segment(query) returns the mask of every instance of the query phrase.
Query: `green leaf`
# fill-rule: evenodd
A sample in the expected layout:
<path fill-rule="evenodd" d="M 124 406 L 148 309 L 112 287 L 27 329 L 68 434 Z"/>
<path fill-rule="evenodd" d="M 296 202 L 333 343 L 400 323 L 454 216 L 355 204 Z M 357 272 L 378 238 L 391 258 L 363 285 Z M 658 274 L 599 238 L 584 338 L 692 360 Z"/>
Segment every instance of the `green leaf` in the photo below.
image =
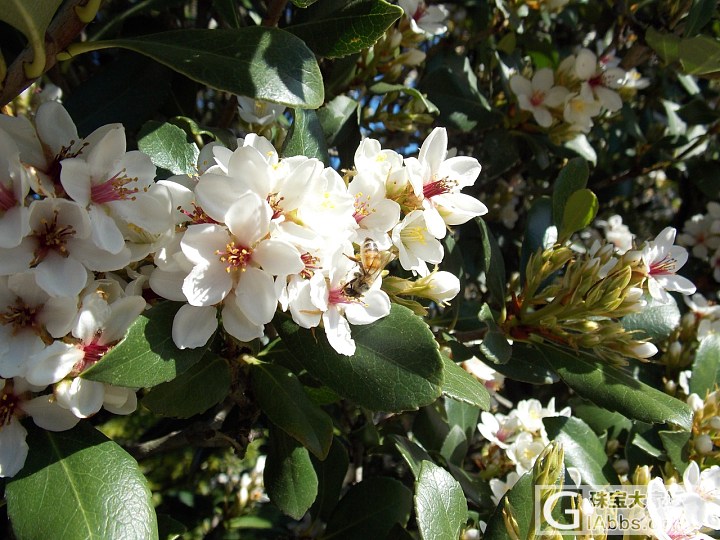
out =
<path fill-rule="evenodd" d="M 388 436 L 400 453 L 401 455 L 408 465 L 414 477 L 418 478 L 423 461 L 432 461 L 432 459 L 428 453 L 420 446 L 405 437 L 396 434 L 392 434 Z"/>
<path fill-rule="evenodd" d="M 6 486 L 7 510 L 15 535 L 20 539 L 42 538 L 63 539 L 85 538 L 90 539 L 124 538 L 141 540 L 158 538 L 157 522 L 149 488 L 135 460 L 119 446 L 84 421 L 71 430 L 59 432 L 51 432 L 29 425 L 27 442 L 30 449 L 24 468 Z"/>
<path fill-rule="evenodd" d="M 533 203 L 528 212 L 524 238 L 521 249 L 521 257 L 520 268 L 521 280 L 525 282 L 525 273 L 529 257 L 539 249 L 545 246 L 547 232 L 549 228 L 553 226 L 553 205 L 550 197 L 539 197 Z"/>
<path fill-rule="evenodd" d="M 424 461 L 415 484 L 415 510 L 418 528 L 422 538 L 426 540 L 455 540 L 459 537 L 468 517 L 467 503 L 461 486 L 446 470 L 429 461 Z"/>
<path fill-rule="evenodd" d="M 468 440 L 462 427 L 457 425 L 453 425 L 445 438 L 439 451 L 440 455 L 444 458 L 447 463 L 452 463 L 457 465 L 461 465 L 468 450 Z"/>
<path fill-rule="evenodd" d="M 352 326 L 352 336 L 356 343 L 356 353 L 350 357 L 339 354 L 331 347 L 322 331 L 311 332 L 299 327 L 289 319 L 276 322 L 275 327 L 290 351 L 311 374 L 340 395 L 364 407 L 374 410 L 393 412 L 412 410 L 432 402 L 440 396 L 443 382 L 443 363 L 435 339 L 426 324 L 408 309 L 394 304 L 389 315 L 370 325 Z"/>
<path fill-rule="evenodd" d="M 402 9 L 383 0 L 352 0 L 347 2 L 339 9 L 331 11 L 321 11 L 319 16 L 306 23 L 291 25 L 285 29 L 302 39 L 313 52 L 321 57 L 336 58 L 360 52 L 372 46 L 403 13 Z"/>
<path fill-rule="evenodd" d="M 197 159 L 200 151 L 195 143 L 188 143 L 186 133 L 180 128 L 173 124 L 150 121 L 143 126 L 138 135 L 138 148 L 150 157 L 154 165 L 170 171 L 174 174 L 193 174 L 197 172 Z"/>
<path fill-rule="evenodd" d="M 114 347 L 95 364 L 80 374 L 83 378 L 131 388 L 150 387 L 169 381 L 187 370 L 201 359 L 208 347 L 179 350 L 172 341 L 172 325 L 175 314 L 182 304 L 168 301 L 156 305 L 143 313 L 130 327 L 124 339 Z"/>
<path fill-rule="evenodd" d="M 229 394 L 231 382 L 230 370 L 226 360 L 214 354 L 206 354 L 202 360 L 171 381 L 154 387 L 142 400 L 143 405 L 156 414 L 163 416 L 177 418 L 188 418 L 194 415 L 202 413 L 221 401 Z"/>
<path fill-rule="evenodd" d="M 313 110 L 293 109 L 293 114 L 294 120 L 286 137 L 282 151 L 283 157 L 296 156 L 305 156 L 309 158 L 316 158 L 327 165 L 329 161 L 328 149 L 323 130 L 316 112 Z"/>
<path fill-rule="evenodd" d="M 300 519 L 311 506 L 315 500 L 318 492 L 318 479 L 311 460 L 308 450 L 280 429 L 271 428 L 269 438 L 269 449 L 264 474 L 264 482 L 268 497 L 281 511 L 295 519 Z"/>
<path fill-rule="evenodd" d="M 299 442 L 320 459 L 325 459 L 333 439 L 333 426 L 331 418 L 321 409 L 311 402 L 298 379 L 292 372 L 281 366 L 270 364 L 252 364 L 251 369 L 251 383 L 256 402 L 273 423 Z"/>
<path fill-rule="evenodd" d="M 461 428 L 465 434 L 467 439 L 471 439 L 477 428 L 478 418 L 481 411 L 476 405 L 449 398 L 443 400 L 448 423 L 449 426 L 457 426 Z"/>
<path fill-rule="evenodd" d="M 589 175 L 589 169 L 587 161 L 582 158 L 577 157 L 569 160 L 560 172 L 554 184 L 552 199 L 552 214 L 554 223 L 559 229 L 563 224 L 567 206 L 571 195 L 578 191 L 586 188 Z"/>
<path fill-rule="evenodd" d="M 709 75 L 717 73 L 720 69 L 720 41 L 704 35 L 693 37 L 680 40 L 679 47 L 679 58 L 685 72 L 692 75 Z"/>
<path fill-rule="evenodd" d="M 682 475 L 689 464 L 688 442 L 690 441 L 692 434 L 688 431 L 659 431 L 658 434 L 668 457 L 678 472 Z"/>
<path fill-rule="evenodd" d="M 561 416 L 543 418 L 543 422 L 547 431 L 548 438 L 562 444 L 564 455 L 564 460 L 566 467 L 575 467 L 581 472 L 581 482 L 596 488 L 608 485 L 616 485 L 620 483 L 616 473 L 609 464 L 604 445 L 587 424 L 578 418 Z"/>
<path fill-rule="evenodd" d="M 637 338 L 648 338 L 659 342 L 667 339 L 678 326 L 680 322 L 680 313 L 677 305 L 674 299 L 666 305 L 654 299 L 647 293 L 645 299 L 647 303 L 643 309 L 633 314 L 625 316 L 622 320 L 623 327 L 627 330 L 638 330 Z"/>
<path fill-rule="evenodd" d="M 213 5 L 215 9 L 220 15 L 222 19 L 229 27 L 236 29 L 242 27 L 242 22 L 238 10 L 238 6 L 235 0 L 213 0 Z"/>
<path fill-rule="evenodd" d="M 478 217 L 475 220 L 480 230 L 482 240 L 483 268 L 485 275 L 488 292 L 497 306 L 504 306 L 505 302 L 507 285 L 505 265 L 501 250 L 496 240 L 483 219 Z"/>
<path fill-rule="evenodd" d="M 538 360 L 537 350 L 532 346 L 521 342 L 517 342 L 512 345 L 512 357 L 509 362 L 502 364 L 496 364 L 490 363 L 491 367 L 500 373 L 513 380 L 537 385 L 542 384 L 552 384 L 558 381 L 557 375 L 543 362 Z"/>
<path fill-rule="evenodd" d="M 368 90 L 372 93 L 382 95 L 395 92 L 407 94 L 420 101 L 426 109 L 428 113 L 434 114 L 438 112 L 437 108 L 433 103 L 428 100 L 426 96 L 415 88 L 406 86 L 401 84 L 391 84 L 389 83 L 381 82 L 371 86 Z"/>
<path fill-rule="evenodd" d="M 25 68 L 32 71 L 26 75 L 31 79 L 38 77 L 43 73 L 46 64 L 45 47 L 45 33 L 53 17 L 62 3 L 62 0 L 3 0 L 0 4 L 0 20 L 12 26 L 24 34 L 33 50 L 35 55 L 31 65 Z"/>
<path fill-rule="evenodd" d="M 205 29 L 175 30 L 133 38 L 112 40 L 83 44 L 82 52 L 92 50 L 117 47 L 129 49 L 149 57 L 198 82 L 219 90 L 286 105 L 295 108 L 317 108 L 323 103 L 324 93 L 321 74 L 315 56 L 300 39 L 283 30 L 258 26 L 235 29 Z"/>
<path fill-rule="evenodd" d="M 713 391 L 716 385 L 720 384 L 720 335 L 714 334 L 710 334 L 701 340 L 695 358 L 692 368 L 692 376 L 690 380 L 690 391 L 697 394 L 703 399 L 708 391 Z"/>
<path fill-rule="evenodd" d="M 564 382 L 581 396 L 600 406 L 620 413 L 629 418 L 649 423 L 670 423 L 689 430 L 692 423 L 692 412 L 688 405 L 666 394 L 635 379 L 628 373 L 585 352 L 574 353 L 542 344 L 536 347 L 539 354 L 558 374 Z"/>
<path fill-rule="evenodd" d="M 459 401 L 473 405 L 483 410 L 489 410 L 490 404 L 490 397 L 486 387 L 474 377 L 447 357 L 443 356 L 443 373 L 444 371 L 442 390 L 443 395 Z"/>
<path fill-rule="evenodd" d="M 592 223 L 597 213 L 599 207 L 599 203 L 596 195 L 590 189 L 581 189 L 573 193 L 568 199 L 564 211 L 562 225 L 559 234 L 559 238 L 568 238 L 575 232 L 580 231 Z"/>
<path fill-rule="evenodd" d="M 573 416 L 579 418 L 589 425 L 594 432 L 600 434 L 606 432 L 609 438 L 619 439 L 622 431 L 630 431 L 632 428 L 632 422 L 621 414 L 597 406 L 589 401 L 577 397 L 571 399 L 569 403 L 572 409 Z"/>
<path fill-rule="evenodd" d="M 349 459 L 347 451 L 339 439 L 335 438 L 325 459 L 321 461 L 314 456 L 311 457 L 319 482 L 318 495 L 310 511 L 312 516 L 327 521 L 331 513 L 336 506 L 342 491 L 343 483 L 348 469 Z"/>
<path fill-rule="evenodd" d="M 306 8 L 311 5 L 315 3 L 317 0 L 292 0 L 292 3 L 296 6 L 300 8 Z"/>
<path fill-rule="evenodd" d="M 349 129 L 357 129 L 357 121 L 356 115 L 358 110 L 358 102 L 344 95 L 339 95 L 331 101 L 327 103 L 317 111 L 318 118 L 322 127 L 323 133 L 328 145 L 333 145 L 336 141 L 343 139 L 342 134 Z M 356 118 L 355 122 L 351 124 L 350 122 L 353 117 Z"/>
<path fill-rule="evenodd" d="M 669 64 L 679 59 L 679 52 L 680 38 L 672 34 L 664 34 L 659 32 L 652 27 L 649 27 L 645 36 L 647 42 L 661 58 L 665 63 Z"/>
<path fill-rule="evenodd" d="M 402 526 L 406 525 L 410 516 L 412 508 L 412 492 L 397 480 L 386 477 L 371 477 L 351 487 L 341 500 L 328 522 L 323 540 L 365 540 L 385 537 L 396 523 Z"/>
<path fill-rule="evenodd" d="M 532 475 L 526 472 L 515 484 L 501 499 L 495 510 L 488 520 L 486 530 L 483 536 L 483 540 L 510 540 L 512 537 L 508 534 L 503 517 L 503 510 L 505 506 L 505 499 L 509 500 L 514 510 L 514 516 L 517 521 L 519 529 L 521 533 L 521 538 L 527 538 L 534 509 L 533 500 L 533 489 Z"/>
<path fill-rule="evenodd" d="M 63 100 L 63 104 L 70 115 L 75 121 L 79 135 L 84 138 L 97 128 L 112 123 L 122 123 L 128 133 L 135 133 L 143 123 L 153 116 L 170 94 L 173 72 L 163 66 L 159 66 L 150 59 L 129 51 L 123 51 L 113 61 L 94 73 Z"/>
<path fill-rule="evenodd" d="M 694 0 L 692 8 L 691 8 L 685 21 L 684 36 L 689 37 L 693 36 L 700 32 L 705 25 L 712 19 L 712 17 L 716 12 L 717 4 L 717 0 Z"/>

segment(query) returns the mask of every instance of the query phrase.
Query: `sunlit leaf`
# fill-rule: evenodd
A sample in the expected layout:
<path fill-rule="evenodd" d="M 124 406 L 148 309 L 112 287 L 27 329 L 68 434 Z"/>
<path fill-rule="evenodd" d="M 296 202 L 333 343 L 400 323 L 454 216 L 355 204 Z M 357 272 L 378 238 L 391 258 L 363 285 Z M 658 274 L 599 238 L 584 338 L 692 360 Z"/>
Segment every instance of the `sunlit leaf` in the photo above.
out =
<path fill-rule="evenodd" d="M 460 484 L 444 469 L 429 461 L 423 461 L 420 470 L 415 487 L 415 512 L 420 536 L 425 540 L 446 539 L 453 539 L 458 538 L 467 520 L 467 503 Z"/>

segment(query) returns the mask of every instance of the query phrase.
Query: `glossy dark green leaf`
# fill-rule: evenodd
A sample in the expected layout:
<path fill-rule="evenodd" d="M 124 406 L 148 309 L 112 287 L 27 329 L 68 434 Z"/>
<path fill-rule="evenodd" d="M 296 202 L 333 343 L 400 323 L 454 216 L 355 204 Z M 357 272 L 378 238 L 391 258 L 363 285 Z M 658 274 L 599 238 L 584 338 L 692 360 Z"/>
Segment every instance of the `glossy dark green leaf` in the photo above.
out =
<path fill-rule="evenodd" d="M 597 434 L 607 433 L 610 438 L 619 438 L 622 431 L 630 431 L 632 427 L 632 422 L 627 418 L 616 412 L 612 412 L 604 408 L 598 406 L 587 400 L 577 397 L 570 399 L 569 405 L 571 406 L 573 416 L 579 418 L 589 425 L 593 431 Z"/>
<path fill-rule="evenodd" d="M 676 470 L 682 475 L 689 464 L 689 458 L 688 443 L 693 435 L 688 431 L 659 431 L 659 435 L 666 453 Z"/>
<path fill-rule="evenodd" d="M 81 376 L 88 379 L 131 388 L 150 387 L 171 380 L 191 367 L 203 357 L 207 347 L 180 350 L 174 344 L 171 337 L 173 318 L 182 304 L 174 302 L 162 302 L 146 311 L 131 325 L 124 339 L 107 353 L 93 366 L 84 371 Z"/>
<path fill-rule="evenodd" d="M 647 42 L 665 63 L 671 63 L 679 59 L 679 50 L 680 38 L 673 34 L 658 32 L 654 27 L 649 27 L 645 36 Z"/>
<path fill-rule="evenodd" d="M 485 386 L 474 377 L 454 362 L 443 355 L 443 361 L 444 379 L 442 389 L 442 393 L 446 396 L 458 401 L 470 404 L 483 410 L 488 410 L 490 405 L 490 396 Z"/>
<path fill-rule="evenodd" d="M 308 22 L 288 26 L 287 30 L 302 39 L 315 54 L 322 57 L 335 58 L 357 53 L 373 45 L 379 38 L 383 36 L 388 27 L 403 14 L 402 9 L 383 0 L 349 0 L 340 9 L 324 12 L 319 16 Z"/>
<path fill-rule="evenodd" d="M 638 330 L 637 338 L 649 338 L 658 342 L 667 339 L 670 335 L 677 327 L 680 322 L 680 312 L 674 298 L 670 302 L 666 304 L 661 303 L 646 295 L 647 304 L 642 309 L 630 315 L 625 316 L 622 320 L 623 327 L 628 330 Z"/>
<path fill-rule="evenodd" d="M 95 73 L 63 100 L 63 104 L 75 122 L 80 136 L 85 137 L 97 128 L 112 123 L 122 123 L 128 133 L 135 132 L 143 124 L 155 115 L 170 94 L 173 71 L 163 66 L 159 66 L 152 60 L 130 51 L 123 51 L 115 60 Z"/>
<path fill-rule="evenodd" d="M 357 113 L 359 104 L 356 100 L 344 95 L 339 95 L 316 111 L 322 127 L 323 133 L 328 145 L 333 145 L 338 140 L 343 139 L 343 135 L 347 130 L 352 129 L 357 130 Z M 355 121 L 351 122 L 354 117 Z"/>
<path fill-rule="evenodd" d="M 154 165 L 170 171 L 174 174 L 195 174 L 197 170 L 197 161 L 199 150 L 196 144 L 187 142 L 187 135 L 182 129 L 172 124 L 152 121 L 145 124 L 138 135 L 138 148 L 150 157 Z"/>
<path fill-rule="evenodd" d="M 581 396 L 600 406 L 620 413 L 629 418 L 649 423 L 670 423 L 688 429 L 692 423 L 692 412 L 688 405 L 664 393 L 637 380 L 621 368 L 609 364 L 585 352 L 572 352 L 545 345 L 537 345 L 538 352 L 552 368 L 556 371 L 563 381 Z"/>
<path fill-rule="evenodd" d="M 568 198 L 564 210 L 562 221 L 562 225 L 559 232 L 559 238 L 564 239 L 568 238 L 574 233 L 580 231 L 590 225 L 595 218 L 599 207 L 599 203 L 596 195 L 590 189 L 581 189 L 572 193 Z"/>
<path fill-rule="evenodd" d="M 318 478 L 318 495 L 310 511 L 312 516 L 327 521 L 331 513 L 337 505 L 342 490 L 344 479 L 347 473 L 349 462 L 348 452 L 338 438 L 334 438 L 329 451 L 325 459 L 321 461 L 314 456 L 310 455 Z"/>
<path fill-rule="evenodd" d="M 545 245 L 546 235 L 548 230 L 553 224 L 553 205 L 552 200 L 548 197 L 540 197 L 533 202 L 533 204 L 528 212 L 524 238 L 521 249 L 520 274 L 523 281 L 525 280 L 525 274 L 527 263 L 531 255 Z"/>
<path fill-rule="evenodd" d="M 405 526 L 410 516 L 412 508 L 412 492 L 400 482 L 394 479 L 386 477 L 371 477 L 353 486 L 343 497 L 330 518 L 323 539 L 328 540 L 367 540 L 373 538 L 384 538 L 396 523 Z"/>
<path fill-rule="evenodd" d="M 461 428 L 469 440 L 472 437 L 476 429 L 481 410 L 477 405 L 453 399 L 447 398 L 443 400 L 449 426 L 457 426 Z"/>
<path fill-rule="evenodd" d="M 263 478 L 268 497 L 281 511 L 295 519 L 300 519 L 314 502 L 318 492 L 318 479 L 307 449 L 280 429 L 270 429 L 269 442 L 269 449 Z"/>
<path fill-rule="evenodd" d="M 435 339 L 426 324 L 408 309 L 394 304 L 389 315 L 372 324 L 363 326 L 352 326 L 352 336 L 356 343 L 356 353 L 351 357 L 338 354 L 330 345 L 322 331 L 317 330 L 313 333 L 299 327 L 290 320 L 276 320 L 275 326 L 289 350 L 311 374 L 340 395 L 370 409 L 396 412 L 415 409 L 432 402 L 441 394 L 443 379 L 443 363 Z"/>
<path fill-rule="evenodd" d="M 587 161 L 580 157 L 569 160 L 560 172 L 553 186 L 552 205 L 552 214 L 554 224 L 559 228 L 563 225 L 563 221 L 568 201 L 571 195 L 577 191 L 586 188 L 589 175 L 589 169 Z"/>
<path fill-rule="evenodd" d="M 122 538 L 142 540 L 158 538 L 157 522 L 150 491 L 136 461 L 119 446 L 84 421 L 71 430 L 59 432 L 51 432 L 30 426 L 27 440 L 30 450 L 24 468 L 6 485 L 7 511 L 17 539 L 93 539 Z"/>
<path fill-rule="evenodd" d="M 718 73 L 720 70 L 720 41 L 705 35 L 700 35 L 690 38 L 681 39 L 679 45 L 679 58 L 685 72 L 692 75 L 704 76 Z"/>
<path fill-rule="evenodd" d="M 487 521 L 487 527 L 482 539 L 487 540 L 511 540 L 511 537 L 507 531 L 503 517 L 504 501 L 508 498 L 515 512 L 514 516 L 517 521 L 522 538 L 527 538 L 534 509 L 533 502 L 533 492 L 534 488 L 531 473 L 524 474 L 500 501 L 495 510 Z"/>
<path fill-rule="evenodd" d="M 453 425 L 447 435 L 440 449 L 440 454 L 448 463 L 452 463 L 457 465 L 461 465 L 468 450 L 468 441 L 463 428 L 457 425 Z"/>
<path fill-rule="evenodd" d="M 468 515 L 467 503 L 461 486 L 446 470 L 429 461 L 424 461 L 421 466 L 420 472 L 415 484 L 415 510 L 418 528 L 420 535 L 424 540 L 457 539 L 465 525 Z"/>
<path fill-rule="evenodd" d="M 432 459 L 428 453 L 419 445 L 403 436 L 392 434 L 388 436 L 410 468 L 416 479 L 419 475 L 421 466 L 423 461 L 432 461 Z"/>
<path fill-rule="evenodd" d="M 476 218 L 476 222 L 480 230 L 482 241 L 483 265 L 483 269 L 485 273 L 486 284 L 489 294 L 497 306 L 504 306 L 505 302 L 507 285 L 505 265 L 503 256 L 497 241 L 482 218 Z"/>
<path fill-rule="evenodd" d="M 230 369 L 226 360 L 213 354 L 206 354 L 202 360 L 171 381 L 156 386 L 146 394 L 141 403 L 154 413 L 162 416 L 178 418 L 188 418 L 196 414 L 200 414 L 224 399 L 230 391 L 231 379 Z"/>
<path fill-rule="evenodd" d="M 216 89 L 298 108 L 317 108 L 323 103 L 324 93 L 321 74 L 315 57 L 302 40 L 283 30 L 258 26 L 235 29 L 207 29 L 175 30 L 132 38 L 103 41 L 92 44 L 92 50 L 117 47 L 129 49 L 147 56 L 196 81 Z"/>
<path fill-rule="evenodd" d="M 294 120 L 287 135 L 282 151 L 283 157 L 296 156 L 304 156 L 318 159 L 327 165 L 329 161 L 328 149 L 323 130 L 316 112 L 313 110 L 293 109 L 293 116 Z"/>
<path fill-rule="evenodd" d="M 213 5 L 224 21 L 230 28 L 241 28 L 242 23 L 238 9 L 238 3 L 234 0 L 213 0 Z"/>
<path fill-rule="evenodd" d="M 620 484 L 616 473 L 609 464 L 604 445 L 586 423 L 575 417 L 556 416 L 543 418 L 543 422 L 547 431 L 548 438 L 562 444 L 566 467 L 575 467 L 581 474 L 581 483 L 595 487 Z"/>
<path fill-rule="evenodd" d="M 717 9 L 717 0 L 694 0 L 691 8 L 685 21 L 685 27 L 683 33 L 685 37 L 690 37 L 695 35 L 711 20 Z"/>
<path fill-rule="evenodd" d="M 690 391 L 697 394 L 704 399 L 706 392 L 714 390 L 715 386 L 720 384 L 720 335 L 714 334 L 710 334 L 702 339 L 695 355 L 695 359 L 692 368 L 692 376 L 690 380 Z"/>
<path fill-rule="evenodd" d="M 331 418 L 321 409 L 311 402 L 298 379 L 292 372 L 281 366 L 270 364 L 253 364 L 251 368 L 251 384 L 258 405 L 273 423 L 294 438 L 320 459 L 325 459 L 333 439 L 333 426 Z"/>
<path fill-rule="evenodd" d="M 517 342 L 512 345 L 512 351 L 513 355 L 509 362 L 502 364 L 498 364 L 488 363 L 491 367 L 512 380 L 534 384 L 553 384 L 559 380 L 557 375 L 542 359 L 535 348 L 527 343 Z"/>

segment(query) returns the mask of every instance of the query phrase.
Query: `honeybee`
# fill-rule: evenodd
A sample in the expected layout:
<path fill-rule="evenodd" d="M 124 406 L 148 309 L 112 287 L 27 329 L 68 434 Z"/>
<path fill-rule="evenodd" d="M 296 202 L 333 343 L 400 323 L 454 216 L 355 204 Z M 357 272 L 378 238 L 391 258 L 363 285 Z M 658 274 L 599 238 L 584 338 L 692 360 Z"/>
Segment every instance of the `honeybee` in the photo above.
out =
<path fill-rule="evenodd" d="M 381 274 L 386 265 L 394 258 L 392 252 L 379 250 L 376 242 L 370 238 L 366 238 L 361 246 L 359 259 L 352 259 L 357 261 L 359 268 L 356 272 L 354 278 L 346 283 L 343 288 L 344 294 L 350 298 L 359 298 L 369 290 L 375 281 Z"/>

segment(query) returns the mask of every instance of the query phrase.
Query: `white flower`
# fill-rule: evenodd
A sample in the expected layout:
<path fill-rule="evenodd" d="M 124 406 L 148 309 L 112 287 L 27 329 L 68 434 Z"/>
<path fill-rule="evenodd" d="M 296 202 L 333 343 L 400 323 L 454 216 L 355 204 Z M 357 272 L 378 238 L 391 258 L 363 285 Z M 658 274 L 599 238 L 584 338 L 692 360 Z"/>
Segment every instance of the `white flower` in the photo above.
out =
<path fill-rule="evenodd" d="M 707 259 L 710 253 L 720 248 L 720 205 L 716 202 L 708 202 L 707 207 L 708 213 L 695 215 L 685 222 L 683 232 L 677 238 L 678 244 L 692 248 L 692 252 L 693 256 L 703 259 Z"/>
<path fill-rule="evenodd" d="M 56 403 L 51 395 L 41 395 L 33 398 L 30 392 L 43 390 L 43 387 L 34 387 L 22 378 L 15 378 L 11 380 L 0 379 L 0 477 L 11 477 L 18 473 L 24 465 L 28 451 L 26 440 L 27 432 L 18 419 L 26 415 L 32 417 L 35 424 L 44 429 L 51 431 L 63 431 L 74 427 L 79 419 Z"/>
<path fill-rule="evenodd" d="M 238 114 L 243 121 L 249 124 L 256 124 L 260 126 L 265 126 L 273 123 L 285 111 L 286 106 L 272 103 L 263 100 L 250 98 L 245 96 L 237 96 L 238 106 Z"/>
<path fill-rule="evenodd" d="M 358 172 L 348 187 L 348 193 L 354 197 L 354 212 L 353 216 L 359 227 L 355 232 L 352 238 L 354 242 L 360 244 L 369 237 L 376 241 L 381 249 L 388 249 L 391 243 L 387 233 L 400 221 L 400 205 L 394 201 L 386 198 L 385 184 L 384 179 L 379 179 L 373 174 Z"/>
<path fill-rule="evenodd" d="M 623 86 L 627 77 L 627 73 L 622 69 L 618 67 L 607 67 L 604 70 L 599 63 L 596 55 L 588 49 L 581 49 L 575 59 L 575 73 L 578 78 L 586 84 L 591 91 L 597 98 L 605 109 L 614 112 L 622 108 L 622 101 L 619 94 L 614 90 Z"/>
<path fill-rule="evenodd" d="M 660 540 L 711 540 L 711 537 L 699 532 L 700 524 L 691 522 L 688 518 L 688 511 L 692 512 L 693 508 L 689 508 L 681 502 L 683 501 L 672 499 L 661 478 L 657 476 L 649 482 L 647 488 L 647 508 L 651 521 L 651 529 L 656 538 Z"/>
<path fill-rule="evenodd" d="M 504 495 L 516 484 L 520 477 L 520 475 L 515 471 L 510 471 L 504 481 L 497 478 L 493 478 L 488 482 L 492 492 L 491 499 L 497 505 Z"/>
<path fill-rule="evenodd" d="M 448 157 L 448 142 L 447 133 L 444 128 L 435 128 L 423 143 L 417 158 L 407 158 L 405 161 L 410 181 L 416 197 L 421 200 L 428 229 L 438 239 L 444 238 L 446 231 L 446 225 L 460 225 L 473 218 L 487 213 L 487 207 L 471 195 L 460 193 L 460 190 L 474 184 L 482 168 L 475 158 L 464 156 Z"/>
<path fill-rule="evenodd" d="M 669 490 L 674 500 L 679 500 L 687 510 L 687 518 L 689 522 L 713 529 L 720 529 L 720 469 L 717 465 L 707 468 L 701 472 L 696 461 L 691 461 L 683 474 L 683 481 L 682 485 L 675 484 L 671 485 Z"/>
<path fill-rule="evenodd" d="M 644 265 L 644 271 L 647 277 L 647 286 L 652 297 L 663 303 L 668 303 L 671 299 L 667 291 L 675 291 L 686 295 L 695 293 L 696 286 L 688 279 L 675 273 L 684 265 L 688 258 L 688 252 L 682 247 L 673 245 L 676 231 L 673 227 L 667 227 L 657 235 L 655 239 L 647 243 L 641 253 L 642 261 Z"/>
<path fill-rule="evenodd" d="M 553 122 L 553 117 L 548 108 L 555 108 L 560 106 L 569 92 L 564 86 L 553 86 L 553 71 L 549 68 L 542 68 L 535 73 L 531 81 L 518 74 L 512 76 L 509 82 L 511 88 L 518 98 L 518 103 L 521 109 L 531 112 L 536 122 L 543 127 L 550 127 Z"/>
<path fill-rule="evenodd" d="M 428 298 L 440 305 L 445 305 L 457 295 L 460 290 L 460 281 L 454 274 L 444 271 L 438 271 L 436 267 L 430 274 L 415 281 L 413 288 L 418 290 L 417 295 Z"/>
<path fill-rule="evenodd" d="M 566 122 L 572 125 L 573 129 L 586 133 L 589 132 L 593 124 L 592 118 L 599 115 L 601 111 L 601 104 L 595 100 L 588 84 L 583 84 L 579 93 L 575 92 L 567 95 L 565 99 L 565 107 L 563 112 L 563 116 Z"/>
<path fill-rule="evenodd" d="M 478 430 L 483 437 L 489 441 L 504 449 L 508 448 L 509 444 L 516 434 L 518 429 L 518 418 L 514 415 L 508 416 L 498 413 L 494 414 L 484 411 L 481 414 L 481 421 L 478 425 Z"/>
<path fill-rule="evenodd" d="M 19 158 L 20 152 L 11 135 L 0 129 L 0 248 L 8 248 L 17 246 L 25 235 L 29 233 L 28 212 L 24 202 L 29 190 L 29 184 L 28 175 Z"/>
<path fill-rule="evenodd" d="M 621 216 L 617 215 L 608 217 L 607 221 L 601 220 L 597 220 L 597 225 L 603 228 L 607 241 L 613 244 L 619 254 L 623 254 L 632 248 L 634 234 L 630 232 L 628 226 L 624 224 Z"/>
<path fill-rule="evenodd" d="M 398 4 L 402 7 L 414 33 L 429 36 L 434 36 L 444 34 L 447 30 L 447 26 L 445 22 L 450 14 L 443 5 L 426 5 L 423 0 L 398 0 Z"/>
<path fill-rule="evenodd" d="M 419 210 L 412 210 L 392 231 L 392 242 L 398 249 L 401 266 L 422 276 L 426 276 L 430 273 L 427 263 L 438 264 L 443 260 L 444 252 L 442 245 L 428 229 L 425 219 L 425 213 Z"/>
<path fill-rule="evenodd" d="M 518 474 L 523 474 L 531 470 L 536 459 L 547 445 L 547 441 L 541 438 L 537 438 L 527 431 L 523 431 L 517 435 L 515 439 L 506 451 L 508 457 L 516 466 L 516 470 Z"/>

